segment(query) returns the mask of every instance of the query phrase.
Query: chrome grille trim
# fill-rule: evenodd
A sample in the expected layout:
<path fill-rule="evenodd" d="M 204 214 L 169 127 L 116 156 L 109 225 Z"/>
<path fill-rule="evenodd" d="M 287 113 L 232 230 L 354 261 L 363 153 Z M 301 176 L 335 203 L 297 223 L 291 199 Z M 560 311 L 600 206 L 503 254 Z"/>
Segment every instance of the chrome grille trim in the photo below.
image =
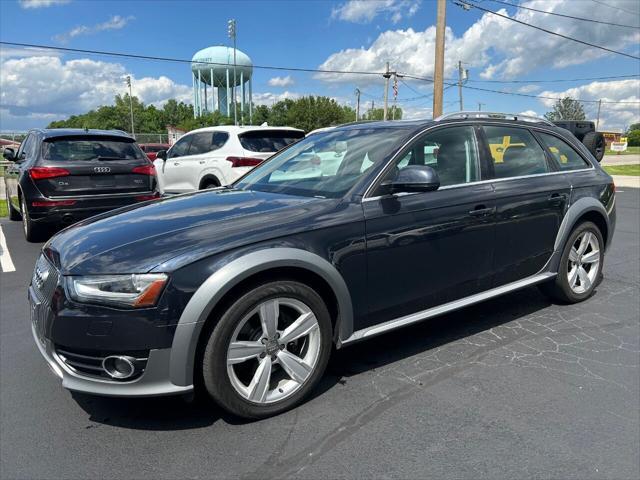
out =
<path fill-rule="evenodd" d="M 38 258 L 35 265 L 31 283 L 35 293 L 40 301 L 48 305 L 49 305 L 59 282 L 59 274 L 57 270 L 42 253 Z"/>
<path fill-rule="evenodd" d="M 68 368 L 77 374 L 85 377 L 89 377 L 107 379 L 114 381 L 119 381 L 109 376 L 102 367 L 102 362 L 107 356 L 121 354 L 117 352 L 101 355 L 89 355 L 85 353 L 76 353 L 63 348 L 55 347 L 55 354 L 60 361 Z M 141 376 L 145 369 L 148 357 L 137 357 L 135 358 L 139 371 L 134 377 L 128 378 L 123 381 L 131 381 Z"/>

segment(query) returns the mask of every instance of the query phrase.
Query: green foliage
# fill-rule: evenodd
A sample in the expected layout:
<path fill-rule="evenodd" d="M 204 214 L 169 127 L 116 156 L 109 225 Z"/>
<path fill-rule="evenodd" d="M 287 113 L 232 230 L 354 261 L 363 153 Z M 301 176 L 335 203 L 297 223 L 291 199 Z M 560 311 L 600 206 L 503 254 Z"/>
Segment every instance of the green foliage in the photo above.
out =
<path fill-rule="evenodd" d="M 383 120 L 384 116 L 384 108 L 375 108 L 367 110 L 363 116 L 363 120 L 375 120 L 379 121 Z M 402 119 L 403 112 L 401 108 L 396 106 L 395 109 L 393 106 L 388 109 L 388 119 L 394 119 L 394 109 L 395 111 L 395 120 L 399 120 Z"/>
<path fill-rule="evenodd" d="M 548 120 L 552 121 L 567 120 L 585 120 L 586 116 L 582 104 L 578 101 L 570 97 L 564 97 L 564 98 L 557 100 L 552 111 L 544 114 L 544 117 Z"/>
<path fill-rule="evenodd" d="M 635 124 L 631 124 L 627 131 L 627 135 L 628 134 L 633 131 L 640 131 L 640 123 L 633 123 Z"/>
<path fill-rule="evenodd" d="M 629 132 L 628 137 L 628 146 L 636 146 L 634 147 L 640 146 L 640 129 L 634 129 Z"/>
<path fill-rule="evenodd" d="M 265 122 L 273 126 L 289 126 L 299 128 L 308 132 L 318 128 L 337 125 L 355 121 L 355 111 L 347 106 L 341 106 L 333 99 L 321 96 L 306 96 L 295 100 L 287 99 L 277 102 L 271 106 L 259 105 L 253 107 L 253 125 L 259 125 Z M 193 118 L 193 106 L 170 99 L 161 109 L 152 105 L 146 106 L 133 96 L 134 128 L 137 133 L 161 133 L 166 131 L 166 125 L 172 125 L 186 131 L 208 126 L 233 124 L 233 119 L 216 112 L 209 112 L 198 118 Z M 85 114 L 72 116 L 67 119 L 51 122 L 48 128 L 83 128 L 131 130 L 131 121 L 129 99 L 129 95 L 119 96 L 114 99 L 114 105 L 102 106 Z M 364 119 L 382 119 L 382 109 L 377 109 L 365 115 Z M 239 120 L 244 118 L 244 123 L 248 125 L 249 111 L 247 104 L 243 113 L 238 105 Z M 402 109 L 396 108 L 396 119 L 402 118 Z"/>

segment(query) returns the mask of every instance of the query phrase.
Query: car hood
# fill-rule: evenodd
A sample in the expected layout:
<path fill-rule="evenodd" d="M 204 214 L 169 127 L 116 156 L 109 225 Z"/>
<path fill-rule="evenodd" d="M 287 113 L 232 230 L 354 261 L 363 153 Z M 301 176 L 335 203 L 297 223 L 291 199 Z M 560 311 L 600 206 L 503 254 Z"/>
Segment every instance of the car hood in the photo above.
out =
<path fill-rule="evenodd" d="M 171 197 L 145 205 L 132 207 L 88 219 L 64 230 L 51 239 L 45 247 L 48 256 L 54 259 L 63 274 L 96 274 L 145 273 L 164 263 L 181 256 L 192 260 L 228 249 L 275 237 L 282 234 L 284 224 L 299 221 L 336 201 L 253 191 L 222 189 Z M 172 262 L 173 269 L 187 262 Z"/>

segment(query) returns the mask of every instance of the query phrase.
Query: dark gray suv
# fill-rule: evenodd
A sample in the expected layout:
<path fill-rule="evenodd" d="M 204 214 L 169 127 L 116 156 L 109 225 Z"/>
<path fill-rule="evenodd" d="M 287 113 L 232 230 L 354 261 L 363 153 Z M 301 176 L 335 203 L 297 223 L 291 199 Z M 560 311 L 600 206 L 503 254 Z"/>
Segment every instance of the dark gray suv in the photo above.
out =
<path fill-rule="evenodd" d="M 171 197 L 143 206 L 132 206 L 88 219 L 62 231 L 45 245 L 36 265 L 29 290 L 34 338 L 43 356 L 66 388 L 100 395 L 145 396 L 188 393 L 201 388 L 228 411 L 252 419 L 279 413 L 300 403 L 320 380 L 333 349 L 534 284 L 563 303 L 579 302 L 592 295 L 601 279 L 605 251 L 611 243 L 615 224 L 615 189 L 612 181 L 582 144 L 568 132 L 540 119 L 492 118 L 477 114 L 430 121 L 359 123 L 315 133 L 280 152 L 229 187 Z"/>

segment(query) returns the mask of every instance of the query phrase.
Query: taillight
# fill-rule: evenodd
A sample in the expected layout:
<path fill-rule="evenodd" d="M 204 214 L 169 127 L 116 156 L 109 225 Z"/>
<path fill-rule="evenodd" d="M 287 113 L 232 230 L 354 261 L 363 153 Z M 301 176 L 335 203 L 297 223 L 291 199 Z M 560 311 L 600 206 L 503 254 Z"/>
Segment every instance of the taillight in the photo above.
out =
<path fill-rule="evenodd" d="M 149 175 L 151 176 L 156 175 L 156 171 L 154 166 L 153 164 L 150 164 L 146 165 L 140 166 L 133 168 L 132 173 L 140 174 L 145 175 Z"/>
<path fill-rule="evenodd" d="M 34 167 L 29 169 L 29 175 L 33 180 L 37 180 L 51 178 L 66 176 L 70 175 L 70 173 L 67 169 L 55 167 Z"/>
<path fill-rule="evenodd" d="M 59 201 L 36 201 L 32 202 L 32 206 L 35 207 L 48 207 L 65 206 L 69 206 L 73 205 L 77 202 L 73 200 L 61 200 Z"/>
<path fill-rule="evenodd" d="M 231 162 L 233 167 L 251 167 L 259 165 L 263 160 L 258 158 L 246 157 L 238 157 L 232 156 L 225 159 Z"/>
<path fill-rule="evenodd" d="M 155 200 L 160 198 L 160 194 L 156 192 L 157 193 L 146 195 L 140 195 L 135 197 L 136 201 L 142 201 Z"/>

